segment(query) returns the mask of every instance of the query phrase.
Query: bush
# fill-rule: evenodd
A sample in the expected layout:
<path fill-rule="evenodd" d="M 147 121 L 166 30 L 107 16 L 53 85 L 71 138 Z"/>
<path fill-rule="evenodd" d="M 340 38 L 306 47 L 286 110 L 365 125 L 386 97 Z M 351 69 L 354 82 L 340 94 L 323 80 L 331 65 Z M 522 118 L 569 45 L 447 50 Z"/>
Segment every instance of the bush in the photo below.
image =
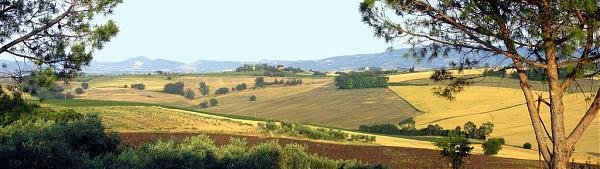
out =
<path fill-rule="evenodd" d="M 184 83 L 182 82 L 179 82 L 175 83 L 169 83 L 165 84 L 163 91 L 167 93 L 175 94 L 180 95 L 184 95 Z"/>
<path fill-rule="evenodd" d="M 527 142 L 523 144 L 523 148 L 526 149 L 531 149 L 532 147 L 531 143 Z"/>
<path fill-rule="evenodd" d="M 215 94 L 220 95 L 229 93 L 229 88 L 225 87 L 224 87 L 217 89 L 215 92 Z"/>
<path fill-rule="evenodd" d="M 191 100 L 195 98 L 195 92 L 191 89 L 188 88 L 185 92 L 184 95 L 186 99 Z"/>
<path fill-rule="evenodd" d="M 256 101 L 256 97 L 257 96 L 253 95 L 249 97 L 249 101 Z"/>
<path fill-rule="evenodd" d="M 437 141 L 433 144 L 441 150 L 441 155 L 451 161 L 451 166 L 452 164 L 453 169 L 457 169 L 461 167 L 463 163 L 463 158 L 468 157 L 473 149 L 470 145 L 471 144 L 467 138 L 463 134 L 459 133 L 451 133 L 449 137 Z"/>
<path fill-rule="evenodd" d="M 81 85 L 81 89 L 82 88 L 86 90 L 89 88 L 89 84 L 87 82 L 83 82 Z"/>
<path fill-rule="evenodd" d="M 236 85 L 235 89 L 238 91 L 242 91 L 247 89 L 247 85 L 245 83 L 241 83 L 241 84 Z"/>
<path fill-rule="evenodd" d="M 504 139 L 502 138 L 491 138 L 487 140 L 482 144 L 482 146 L 485 155 L 495 155 L 502 149 L 502 145 L 504 141 Z"/>
<path fill-rule="evenodd" d="M 75 93 L 78 94 L 83 94 L 84 93 L 84 89 L 82 88 L 76 88 Z"/>
<path fill-rule="evenodd" d="M 74 96 L 71 92 L 69 92 L 65 94 L 64 97 L 66 99 L 74 99 L 75 98 L 75 94 Z"/>
<path fill-rule="evenodd" d="M 138 83 L 140 84 L 131 84 L 131 88 L 139 90 L 145 90 L 145 85 L 142 83 Z"/>
<path fill-rule="evenodd" d="M 208 101 L 205 100 L 199 104 L 201 108 L 208 108 L 209 106 L 209 105 Z"/>
<path fill-rule="evenodd" d="M 209 100 L 210 104 L 211 107 L 218 106 L 218 100 L 214 98 L 212 98 Z"/>
<path fill-rule="evenodd" d="M 254 87 L 257 88 L 262 88 L 266 87 L 266 82 L 265 82 L 263 77 L 256 77 L 255 79 L 255 83 Z"/>

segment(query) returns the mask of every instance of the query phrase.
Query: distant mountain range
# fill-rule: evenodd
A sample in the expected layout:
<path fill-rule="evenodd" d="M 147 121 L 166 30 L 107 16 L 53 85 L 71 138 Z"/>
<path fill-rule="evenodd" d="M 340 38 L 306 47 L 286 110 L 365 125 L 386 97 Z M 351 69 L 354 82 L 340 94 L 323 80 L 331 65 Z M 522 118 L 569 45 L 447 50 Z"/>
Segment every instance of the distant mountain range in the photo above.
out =
<path fill-rule="evenodd" d="M 116 73 L 139 72 L 152 72 L 156 71 L 179 72 L 219 72 L 232 70 L 244 64 L 252 64 L 263 63 L 273 65 L 282 65 L 286 66 L 299 67 L 306 70 L 330 71 L 347 70 L 355 70 L 361 67 L 379 67 L 385 69 L 408 68 L 413 66 L 417 69 L 428 69 L 433 68 L 448 67 L 450 63 L 457 61 L 462 55 L 451 54 L 447 57 L 442 57 L 427 61 L 416 63 L 414 59 L 407 58 L 403 57 L 407 49 L 399 49 L 385 52 L 372 54 L 362 54 L 338 56 L 315 60 L 300 60 L 296 61 L 276 60 L 264 60 L 253 62 L 225 61 L 200 60 L 189 63 L 186 63 L 161 59 L 151 59 L 141 56 L 127 59 L 123 61 L 109 62 L 93 61 L 84 71 L 90 73 Z M 0 64 L 6 64 L 10 70 L 16 68 L 15 62 L 0 60 Z M 498 62 L 489 62 L 493 64 Z"/>

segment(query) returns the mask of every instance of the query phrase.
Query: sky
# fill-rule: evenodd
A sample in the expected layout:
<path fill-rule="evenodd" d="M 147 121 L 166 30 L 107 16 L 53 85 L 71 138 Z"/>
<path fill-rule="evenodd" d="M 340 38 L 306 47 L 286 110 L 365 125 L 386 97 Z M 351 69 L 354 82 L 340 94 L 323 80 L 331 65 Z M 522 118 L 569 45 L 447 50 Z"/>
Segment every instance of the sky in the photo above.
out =
<path fill-rule="evenodd" d="M 119 34 L 101 50 L 95 53 L 94 59 L 98 61 L 120 61 L 128 58 L 140 56 L 186 62 L 198 60 L 246 61 L 257 61 L 265 59 L 274 60 L 308 60 L 343 55 L 384 52 L 387 46 L 383 40 L 373 37 L 373 30 L 362 22 L 358 8 L 360 0 L 230 0 L 226 1 L 216 0 L 125 0 L 116 8 L 115 14 L 99 20 L 110 19 L 115 20 L 120 29 Z"/>

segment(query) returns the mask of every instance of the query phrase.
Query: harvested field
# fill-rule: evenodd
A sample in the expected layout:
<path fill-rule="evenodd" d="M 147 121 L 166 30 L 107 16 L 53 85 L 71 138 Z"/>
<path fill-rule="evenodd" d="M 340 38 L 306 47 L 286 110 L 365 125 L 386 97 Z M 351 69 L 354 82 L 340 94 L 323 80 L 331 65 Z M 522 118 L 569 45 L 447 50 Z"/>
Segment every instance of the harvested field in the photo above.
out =
<path fill-rule="evenodd" d="M 286 139 L 278 138 L 278 142 L 283 145 L 293 143 L 295 143 L 306 146 L 309 152 L 334 159 L 355 159 L 371 163 L 380 163 L 389 165 L 392 168 L 450 168 L 447 162 L 441 159 L 438 151 L 425 149 L 378 146 L 342 145 L 290 139 Z M 513 169 L 526 168 L 540 168 L 540 162 L 531 160 L 523 160 L 493 157 L 481 155 L 472 155 L 466 165 L 466 168 L 509 168 Z M 128 145 L 138 145 L 150 142 L 157 139 L 168 139 L 172 138 L 179 139 L 198 135 L 198 133 L 121 133 L 122 144 Z M 216 141 L 214 143 L 220 146 L 228 143 L 230 138 L 245 138 L 250 146 L 266 141 L 275 139 L 273 138 L 268 138 L 252 136 L 245 136 L 222 134 L 206 134 Z"/>
<path fill-rule="evenodd" d="M 527 110 L 524 104 L 523 96 L 522 92 L 518 89 L 478 86 L 466 88 L 463 92 L 459 93 L 454 101 L 450 101 L 437 97 L 432 94 L 432 86 L 395 86 L 390 88 L 404 98 L 410 103 L 425 113 L 415 118 L 418 127 L 424 127 L 429 124 L 438 124 L 447 129 L 452 129 L 458 126 L 463 126 L 465 122 L 471 121 L 478 125 L 484 122 L 492 122 L 495 126 L 491 135 L 494 137 L 501 137 L 505 138 L 507 144 L 520 147 L 526 142 L 532 143 L 536 148 L 536 142 L 535 138 Z M 599 159 L 600 145 L 600 118 L 596 118 L 592 123 L 579 142 L 575 145 L 575 152 L 573 157 L 580 160 L 584 160 L 590 158 L 595 159 Z M 566 129 L 569 131 L 574 128 L 578 121 L 583 115 L 589 104 L 582 95 L 579 93 L 565 95 L 565 121 Z M 542 107 L 541 110 L 544 121 L 549 125 L 549 116 L 547 107 Z"/>
<path fill-rule="evenodd" d="M 218 97 L 220 105 L 201 110 L 210 112 L 247 116 L 287 121 L 291 121 L 349 129 L 357 129 L 359 125 L 365 124 L 386 123 L 397 123 L 406 118 L 421 114 L 403 100 L 387 89 L 354 89 L 340 90 L 335 88 L 331 82 L 318 84 L 295 86 L 280 88 L 270 88 L 225 95 Z M 247 100 L 250 95 L 255 95 L 258 99 L 252 102 Z"/>

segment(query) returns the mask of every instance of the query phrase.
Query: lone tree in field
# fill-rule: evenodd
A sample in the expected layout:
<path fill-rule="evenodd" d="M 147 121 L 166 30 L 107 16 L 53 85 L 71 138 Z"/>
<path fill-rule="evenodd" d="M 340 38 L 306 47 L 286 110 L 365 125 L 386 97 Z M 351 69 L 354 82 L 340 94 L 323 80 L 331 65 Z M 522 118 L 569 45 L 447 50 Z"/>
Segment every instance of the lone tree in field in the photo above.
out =
<path fill-rule="evenodd" d="M 359 5 L 363 22 L 374 28 L 376 36 L 384 39 L 388 42 L 402 41 L 413 47 L 407 55 L 418 60 L 446 56 L 451 52 L 463 54 L 463 59 L 458 65 L 463 68 L 475 64 L 483 60 L 503 60 L 510 62 L 510 66 L 516 69 L 528 110 L 540 152 L 549 168 L 567 168 L 574 146 L 598 113 L 600 104 L 600 91 L 590 91 L 592 95 L 596 93 L 595 97 L 590 96 L 586 99 L 591 101 L 585 114 L 572 131 L 565 131 L 563 98 L 566 89 L 580 77 L 588 78 L 598 74 L 597 65 L 600 57 L 598 39 L 600 12 L 598 2 L 593 0 L 570 1 L 528 0 L 515 1 L 497 0 L 478 1 L 472 0 L 439 0 L 435 1 L 415 0 L 365 0 Z M 549 101 L 544 100 L 541 95 L 535 97 L 526 70 L 541 69 L 544 73 L 548 85 Z M 435 89 L 439 96 L 453 99 L 453 93 L 461 91 L 461 86 L 470 84 L 469 79 L 455 78 L 450 86 Z M 544 124 L 540 117 L 540 104 L 549 107 L 551 125 Z M 559 79 L 560 73 L 567 75 Z"/>
<path fill-rule="evenodd" d="M 204 94 L 204 96 L 209 94 L 210 90 L 208 85 L 204 82 L 200 82 L 199 85 L 199 91 L 200 91 L 203 96 Z"/>
<path fill-rule="evenodd" d="M 0 78 L 10 78 L 19 82 L 33 71 L 41 70 L 49 67 L 60 77 L 70 78 L 91 62 L 93 53 L 104 46 L 104 44 L 117 34 L 118 28 L 114 22 L 110 20 L 103 24 L 98 24 L 92 20 L 98 15 L 107 15 L 112 14 L 114 9 L 123 0 L 63 0 L 59 1 L 39 0 L 0 0 L 0 55 L 13 56 L 16 62 L 14 66 L 5 64 L 1 65 L 3 71 L 0 72 Z"/>

